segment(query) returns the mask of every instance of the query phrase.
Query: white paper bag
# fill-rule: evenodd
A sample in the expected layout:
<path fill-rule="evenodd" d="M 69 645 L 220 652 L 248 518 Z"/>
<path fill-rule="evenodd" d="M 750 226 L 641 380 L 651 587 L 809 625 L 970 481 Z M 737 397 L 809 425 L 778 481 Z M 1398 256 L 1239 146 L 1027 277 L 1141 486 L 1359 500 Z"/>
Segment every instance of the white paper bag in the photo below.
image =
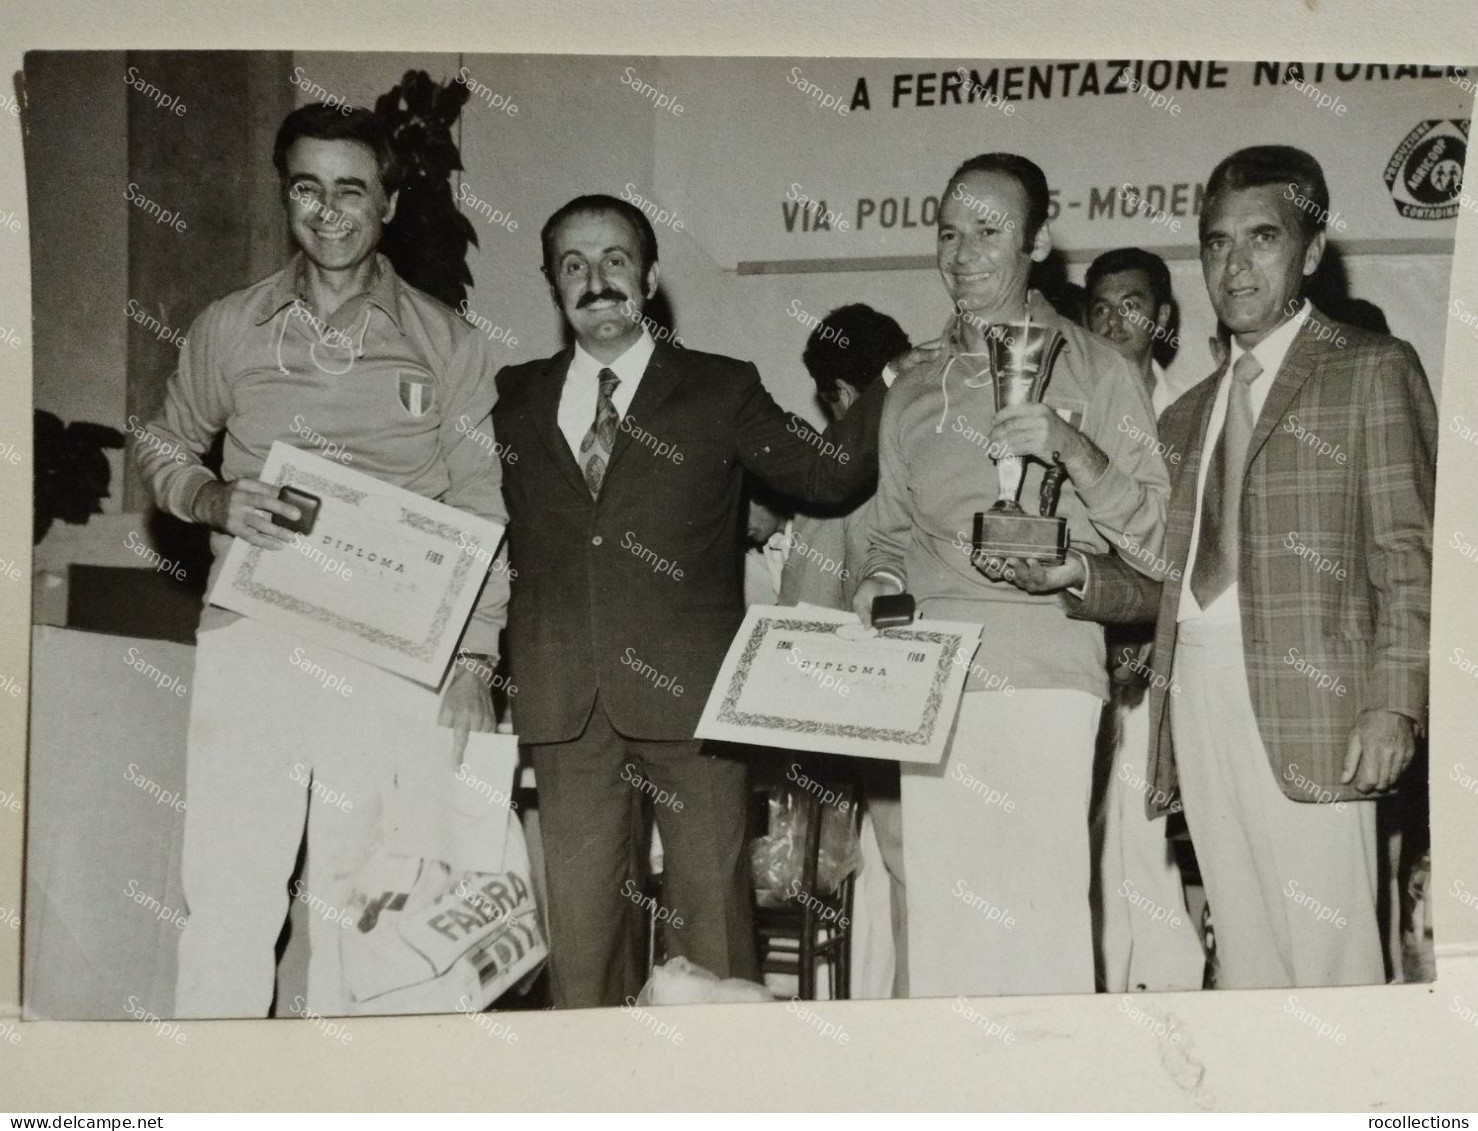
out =
<path fill-rule="evenodd" d="M 346 907 L 359 918 L 341 938 L 343 969 L 352 1012 L 374 1014 L 481 1010 L 538 968 L 548 953 L 539 922 L 523 830 L 511 800 L 518 745 L 511 735 L 472 735 L 463 763 L 454 771 L 448 757 L 445 770 L 400 780 L 388 800 L 383 841 L 349 880 Z"/>

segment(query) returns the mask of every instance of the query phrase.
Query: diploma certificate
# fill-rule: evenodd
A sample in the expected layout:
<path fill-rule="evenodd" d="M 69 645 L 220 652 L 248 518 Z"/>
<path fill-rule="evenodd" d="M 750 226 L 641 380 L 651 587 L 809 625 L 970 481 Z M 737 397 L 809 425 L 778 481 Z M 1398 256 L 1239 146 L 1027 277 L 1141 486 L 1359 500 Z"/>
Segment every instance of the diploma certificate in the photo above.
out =
<path fill-rule="evenodd" d="M 981 633 L 981 625 L 923 620 L 909 626 L 878 631 L 861 627 L 854 614 L 813 607 L 752 606 L 724 661 L 696 732 L 696 736 L 800 750 L 913 762 L 939 762 L 952 727 L 969 665 Z"/>
<path fill-rule="evenodd" d="M 440 684 L 503 534 L 501 525 L 415 494 L 279 441 L 274 443 L 259 478 L 274 486 L 292 485 L 322 500 L 310 534 L 293 534 L 285 548 L 267 551 L 235 538 L 209 597 L 211 603 L 279 627 L 429 686 Z"/>

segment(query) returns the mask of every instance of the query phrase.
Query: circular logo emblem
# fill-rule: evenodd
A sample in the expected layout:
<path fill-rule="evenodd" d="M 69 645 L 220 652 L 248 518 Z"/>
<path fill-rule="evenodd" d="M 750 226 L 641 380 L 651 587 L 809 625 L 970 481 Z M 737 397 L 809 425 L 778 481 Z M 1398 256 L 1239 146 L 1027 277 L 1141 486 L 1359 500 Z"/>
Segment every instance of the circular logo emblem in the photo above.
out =
<path fill-rule="evenodd" d="M 1384 179 L 1399 215 L 1413 219 L 1447 219 L 1456 215 L 1459 206 L 1469 124 L 1468 120 L 1428 120 L 1420 123 L 1406 135 L 1387 163 Z"/>

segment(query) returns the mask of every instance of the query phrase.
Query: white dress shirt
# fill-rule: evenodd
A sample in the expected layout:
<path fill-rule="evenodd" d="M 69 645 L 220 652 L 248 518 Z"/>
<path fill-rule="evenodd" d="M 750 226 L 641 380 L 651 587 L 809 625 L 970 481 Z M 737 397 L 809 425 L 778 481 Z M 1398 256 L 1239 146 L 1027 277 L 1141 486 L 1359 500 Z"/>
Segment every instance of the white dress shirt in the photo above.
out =
<path fill-rule="evenodd" d="M 1216 394 L 1200 463 L 1196 488 L 1196 509 L 1177 620 L 1201 619 L 1208 622 L 1235 623 L 1240 622 L 1239 583 L 1235 581 L 1206 608 L 1202 609 L 1191 590 L 1190 579 L 1193 575 L 1201 524 L 1201 511 L 1207 473 L 1225 421 L 1233 368 L 1243 353 L 1252 352 L 1263 370 L 1249 387 L 1253 421 L 1258 418 L 1269 391 L 1294 339 L 1310 312 L 1311 304 L 1306 299 L 1300 310 L 1277 328 L 1250 351 L 1243 349 L 1232 336 L 1228 363 Z"/>
<path fill-rule="evenodd" d="M 608 367 L 618 376 L 619 382 L 611 398 L 619 417 L 625 417 L 655 348 L 655 341 L 644 327 L 640 338 L 619 357 L 609 364 L 600 362 L 576 343 L 573 357 L 563 386 L 557 414 L 558 425 L 578 463 L 580 444 L 594 422 L 599 395 L 599 373 Z"/>
<path fill-rule="evenodd" d="M 762 547 L 752 546 L 747 550 L 744 561 L 744 586 L 746 607 L 753 605 L 778 605 L 783 571 L 792 549 L 794 530 L 794 519 L 788 519 L 783 529 L 773 533 Z"/>
<path fill-rule="evenodd" d="M 1157 419 L 1176 398 L 1169 386 L 1167 375 L 1158 362 L 1152 361 L 1152 372 L 1156 380 L 1151 395 L 1152 409 Z"/>

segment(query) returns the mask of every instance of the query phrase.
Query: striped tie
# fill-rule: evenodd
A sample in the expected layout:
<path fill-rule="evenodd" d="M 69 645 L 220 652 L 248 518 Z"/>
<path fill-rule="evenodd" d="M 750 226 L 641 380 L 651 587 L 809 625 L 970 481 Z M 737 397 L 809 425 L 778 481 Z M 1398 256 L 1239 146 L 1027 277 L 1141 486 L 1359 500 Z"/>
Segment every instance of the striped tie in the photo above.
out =
<path fill-rule="evenodd" d="M 1237 580 L 1241 488 L 1254 422 L 1251 404 L 1250 386 L 1264 370 L 1252 352 L 1244 352 L 1234 365 L 1224 426 L 1208 470 L 1201 507 L 1201 523 L 1195 564 L 1191 579 L 1191 591 L 1201 608 L 1206 608 Z"/>
<path fill-rule="evenodd" d="M 617 434 L 619 416 L 612 398 L 619 379 L 611 369 L 603 368 L 599 375 L 599 393 L 594 421 L 581 442 L 579 450 L 580 462 L 585 481 L 593 497 L 598 497 Z"/>

